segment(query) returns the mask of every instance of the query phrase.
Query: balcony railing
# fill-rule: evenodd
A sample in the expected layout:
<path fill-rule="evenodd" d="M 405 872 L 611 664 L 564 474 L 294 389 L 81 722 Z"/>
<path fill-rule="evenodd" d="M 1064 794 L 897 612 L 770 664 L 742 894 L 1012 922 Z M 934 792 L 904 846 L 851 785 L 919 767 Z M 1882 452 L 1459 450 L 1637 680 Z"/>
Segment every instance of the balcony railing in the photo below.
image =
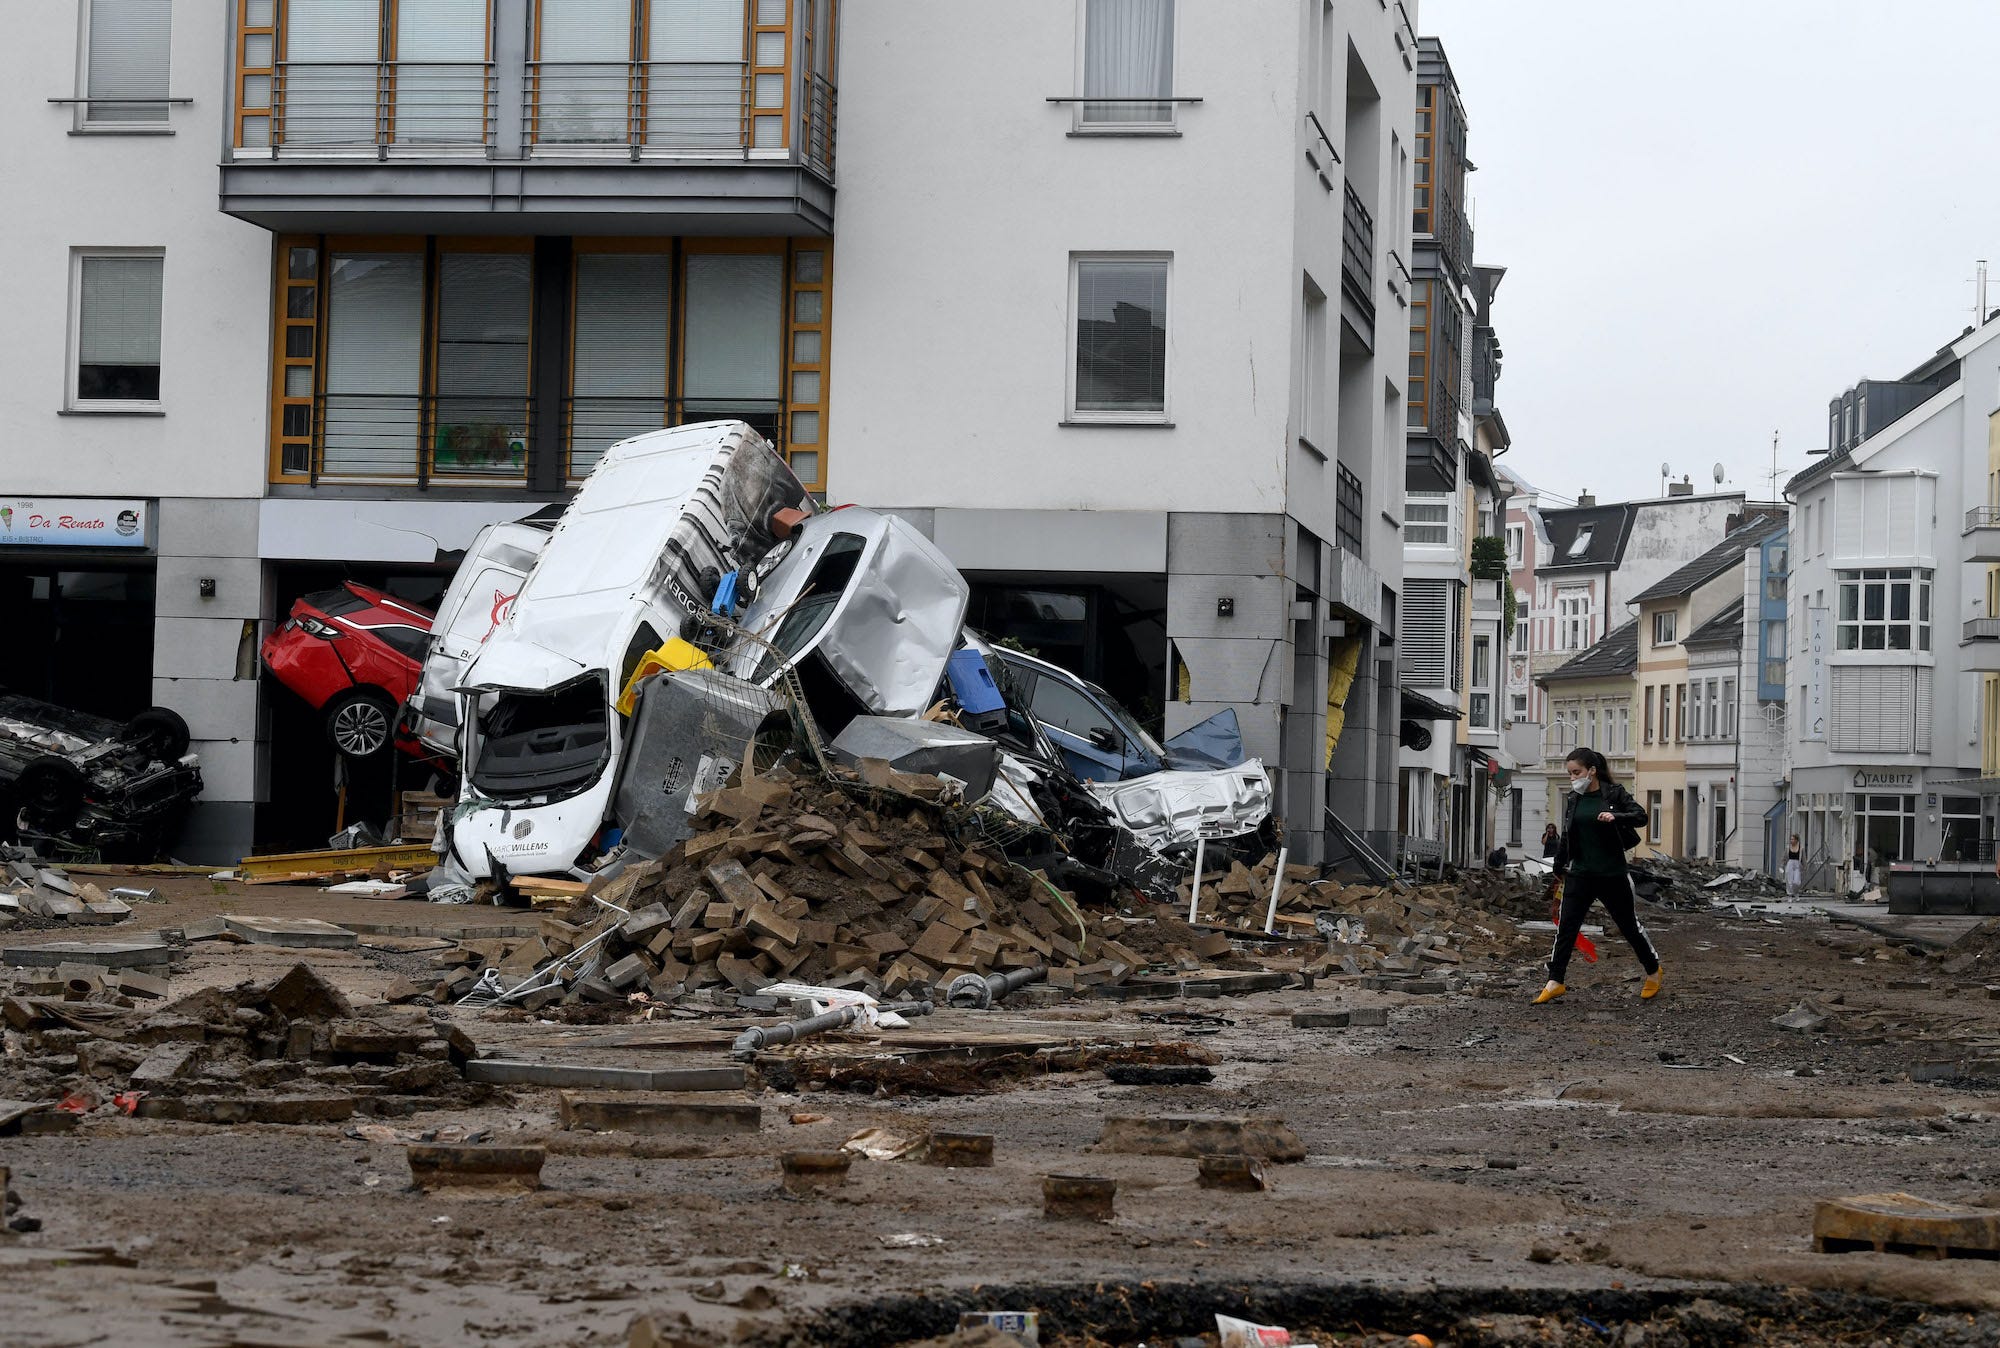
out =
<path fill-rule="evenodd" d="M 822 76 L 810 75 L 806 82 L 800 125 L 800 153 L 804 163 L 829 181 L 833 180 L 837 95 L 836 87 Z"/>
<path fill-rule="evenodd" d="M 566 399 L 564 405 L 563 438 L 566 454 L 566 480 L 581 481 L 608 447 L 624 439 L 666 426 L 716 420 L 742 420 L 784 451 L 785 407 L 781 399 L 678 398 L 580 395 Z"/>
<path fill-rule="evenodd" d="M 1962 639 L 1964 643 L 2000 641 L 2000 617 L 1984 617 L 1967 620 L 1964 624 Z"/>
<path fill-rule="evenodd" d="M 528 150 L 598 146 L 637 154 L 646 149 L 670 153 L 742 155 L 753 148 L 782 148 L 781 129 L 768 147 L 756 146 L 753 82 L 745 62 L 542 62 L 527 62 L 524 101 L 524 137 Z M 769 109 L 768 118 L 781 127 L 780 109 Z"/>
<path fill-rule="evenodd" d="M 1452 266 L 1462 281 L 1469 281 L 1472 275 L 1473 253 L 1473 233 L 1458 201 L 1448 189 L 1440 187 L 1437 192 L 1437 205 L 1433 215 L 1435 235 L 1448 263 Z"/>
<path fill-rule="evenodd" d="M 1374 294 L 1373 273 L 1375 227 L 1372 216 L 1351 184 L 1344 183 L 1342 268 L 1343 282 L 1351 298 L 1364 307 L 1370 317 L 1374 312 Z"/>
<path fill-rule="evenodd" d="M 445 396 L 385 393 L 325 393 L 315 398 L 309 469 L 313 481 L 344 480 L 417 484 L 522 485 L 533 476 L 533 402 L 529 398 L 488 395 Z"/>
<path fill-rule="evenodd" d="M 278 64 L 272 81 L 271 136 L 272 152 L 370 149 L 384 154 L 392 146 L 430 150 L 483 149 L 490 153 L 494 142 L 494 68 L 489 62 L 295 62 Z"/>
<path fill-rule="evenodd" d="M 2000 506 L 1987 505 L 1974 507 L 1967 512 L 1964 530 L 1968 532 L 1978 529 L 2000 527 Z"/>

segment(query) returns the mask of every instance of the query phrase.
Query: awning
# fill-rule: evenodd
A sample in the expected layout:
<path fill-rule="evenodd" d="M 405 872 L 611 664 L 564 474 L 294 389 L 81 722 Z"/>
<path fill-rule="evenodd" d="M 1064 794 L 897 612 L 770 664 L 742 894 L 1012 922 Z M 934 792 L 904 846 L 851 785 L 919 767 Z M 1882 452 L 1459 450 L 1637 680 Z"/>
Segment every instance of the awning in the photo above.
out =
<path fill-rule="evenodd" d="M 1401 714 L 1403 719 L 1426 721 L 1457 721 L 1463 718 L 1458 709 L 1442 704 L 1406 687 L 1401 690 Z"/>

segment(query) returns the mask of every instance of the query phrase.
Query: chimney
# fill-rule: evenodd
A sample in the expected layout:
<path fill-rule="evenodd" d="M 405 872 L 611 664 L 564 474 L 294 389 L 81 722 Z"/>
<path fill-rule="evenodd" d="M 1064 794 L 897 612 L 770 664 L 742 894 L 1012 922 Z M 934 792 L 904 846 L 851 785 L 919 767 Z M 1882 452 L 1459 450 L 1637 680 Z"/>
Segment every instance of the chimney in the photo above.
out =
<path fill-rule="evenodd" d="M 1593 507 L 1597 504 L 1595 496 L 1586 490 L 1578 495 L 1575 503 L 1578 508 L 1586 508 Z"/>
<path fill-rule="evenodd" d="M 1685 476 L 1681 482 L 1668 484 L 1668 497 L 1693 496 L 1693 490 L 1690 477 Z"/>

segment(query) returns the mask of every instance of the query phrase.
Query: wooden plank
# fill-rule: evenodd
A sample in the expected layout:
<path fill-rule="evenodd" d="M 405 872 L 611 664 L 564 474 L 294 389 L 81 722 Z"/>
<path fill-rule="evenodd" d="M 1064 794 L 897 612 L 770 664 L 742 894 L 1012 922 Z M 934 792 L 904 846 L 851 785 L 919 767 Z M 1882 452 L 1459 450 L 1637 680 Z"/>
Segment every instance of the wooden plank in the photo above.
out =
<path fill-rule="evenodd" d="M 239 876 L 248 882 L 259 876 L 308 876 L 371 871 L 379 866 L 394 869 L 428 869 L 436 863 L 437 855 L 427 843 L 350 849 L 332 849 L 245 857 L 235 866 Z"/>

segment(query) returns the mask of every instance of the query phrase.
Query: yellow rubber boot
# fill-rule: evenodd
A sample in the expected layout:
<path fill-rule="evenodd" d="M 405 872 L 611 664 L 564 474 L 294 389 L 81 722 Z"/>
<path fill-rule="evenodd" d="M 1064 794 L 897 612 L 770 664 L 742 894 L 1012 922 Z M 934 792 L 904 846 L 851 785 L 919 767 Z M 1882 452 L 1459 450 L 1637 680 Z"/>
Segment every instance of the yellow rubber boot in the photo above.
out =
<path fill-rule="evenodd" d="M 1565 994 L 1567 985 L 1550 980 L 1533 1000 L 1533 1004 L 1538 1005 L 1548 1003 Z"/>
<path fill-rule="evenodd" d="M 1656 968 L 1654 972 L 1647 976 L 1642 987 L 1641 995 L 1642 999 L 1650 1000 L 1656 997 L 1661 989 L 1663 974 L 1663 966 Z"/>

